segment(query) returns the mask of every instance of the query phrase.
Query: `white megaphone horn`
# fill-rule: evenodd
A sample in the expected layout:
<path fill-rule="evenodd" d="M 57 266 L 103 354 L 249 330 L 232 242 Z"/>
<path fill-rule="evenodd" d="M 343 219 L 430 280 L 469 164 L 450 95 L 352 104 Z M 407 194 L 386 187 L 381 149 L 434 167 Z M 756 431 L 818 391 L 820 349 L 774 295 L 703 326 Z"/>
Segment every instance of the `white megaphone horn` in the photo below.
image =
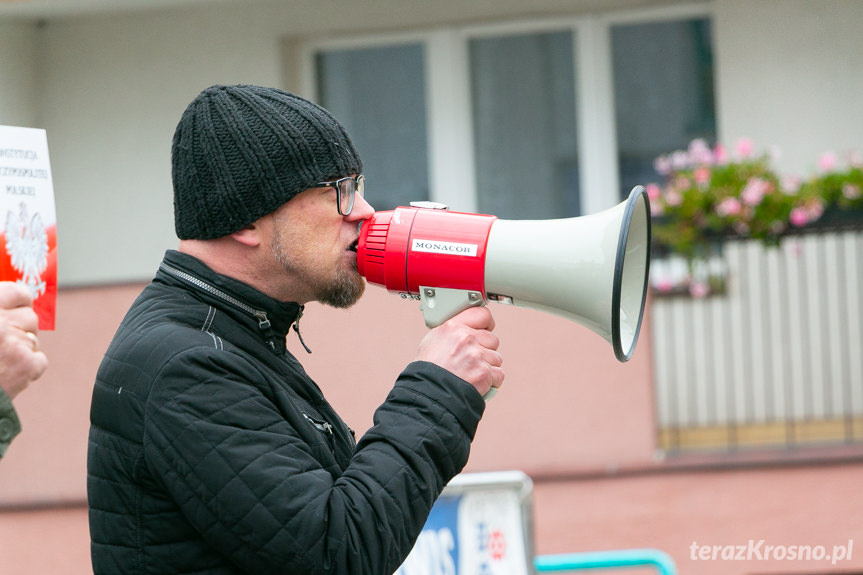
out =
<path fill-rule="evenodd" d="M 592 215 L 554 220 L 503 220 L 491 215 L 451 212 L 439 204 L 420 202 L 390 211 L 379 212 L 362 224 L 358 246 L 358 271 L 370 282 L 406 298 L 420 299 L 426 324 L 432 328 L 467 308 L 492 301 L 545 311 L 578 322 L 611 342 L 618 361 L 629 361 L 635 349 L 642 321 L 647 291 L 651 233 L 649 199 L 643 187 L 635 186 L 627 200 L 610 209 Z"/>

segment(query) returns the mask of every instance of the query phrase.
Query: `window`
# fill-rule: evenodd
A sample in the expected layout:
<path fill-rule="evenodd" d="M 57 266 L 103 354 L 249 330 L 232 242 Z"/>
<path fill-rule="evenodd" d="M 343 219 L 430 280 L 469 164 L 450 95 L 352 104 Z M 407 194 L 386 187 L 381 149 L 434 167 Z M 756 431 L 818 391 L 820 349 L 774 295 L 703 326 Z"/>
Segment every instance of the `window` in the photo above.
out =
<path fill-rule="evenodd" d="M 419 43 L 359 49 L 320 51 L 316 57 L 317 83 L 317 101 L 335 115 L 347 128 L 363 160 L 367 184 L 367 197 L 376 209 L 387 210 L 416 201 L 429 199 L 429 185 L 423 48 Z"/>
<path fill-rule="evenodd" d="M 574 66 L 572 33 L 567 31 L 473 39 L 469 44 L 471 91 L 475 152 L 477 190 L 479 211 L 511 219 L 541 219 L 580 215 L 579 198 Z"/>
<path fill-rule="evenodd" d="M 711 142 L 716 140 L 712 50 L 710 21 L 706 19 L 690 19 L 677 21 L 616 25 L 611 29 L 615 112 L 616 118 L 621 197 L 625 198 L 633 186 L 660 179 L 653 167 L 654 159 L 675 150 L 685 149 L 693 139 L 702 138 Z"/>

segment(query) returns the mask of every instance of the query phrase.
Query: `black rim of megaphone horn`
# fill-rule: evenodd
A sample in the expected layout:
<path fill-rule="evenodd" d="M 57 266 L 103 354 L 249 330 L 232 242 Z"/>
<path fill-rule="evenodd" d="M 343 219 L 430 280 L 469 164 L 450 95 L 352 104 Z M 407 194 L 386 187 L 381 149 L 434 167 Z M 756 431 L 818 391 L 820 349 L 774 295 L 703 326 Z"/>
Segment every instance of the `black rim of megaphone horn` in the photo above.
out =
<path fill-rule="evenodd" d="M 651 223 L 649 199 L 644 186 L 636 186 L 631 191 L 625 207 L 624 215 L 620 230 L 615 263 L 612 300 L 612 341 L 615 354 L 619 361 L 626 362 L 631 358 L 637 343 L 640 332 L 646 302 L 650 257 L 651 231 Z M 632 218 L 640 197 L 643 197 L 647 230 L 646 247 L 646 257 L 644 273 L 644 282 L 638 319 L 632 343 L 629 350 L 622 349 L 620 322 L 620 306 L 622 293 L 622 284 L 627 242 Z"/>

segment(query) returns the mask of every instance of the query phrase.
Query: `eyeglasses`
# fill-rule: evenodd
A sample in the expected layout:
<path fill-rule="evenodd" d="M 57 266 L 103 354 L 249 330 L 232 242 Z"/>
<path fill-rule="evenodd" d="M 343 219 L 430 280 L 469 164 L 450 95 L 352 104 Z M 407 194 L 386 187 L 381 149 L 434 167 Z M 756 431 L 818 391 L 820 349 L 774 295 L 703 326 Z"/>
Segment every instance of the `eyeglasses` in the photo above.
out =
<path fill-rule="evenodd" d="M 335 188 L 337 195 L 337 205 L 338 213 L 342 216 L 346 216 L 350 214 L 353 208 L 356 195 L 363 196 L 364 192 L 364 176 L 360 174 L 357 178 L 349 177 L 345 177 L 337 180 L 317 183 L 316 187 L 330 187 Z"/>

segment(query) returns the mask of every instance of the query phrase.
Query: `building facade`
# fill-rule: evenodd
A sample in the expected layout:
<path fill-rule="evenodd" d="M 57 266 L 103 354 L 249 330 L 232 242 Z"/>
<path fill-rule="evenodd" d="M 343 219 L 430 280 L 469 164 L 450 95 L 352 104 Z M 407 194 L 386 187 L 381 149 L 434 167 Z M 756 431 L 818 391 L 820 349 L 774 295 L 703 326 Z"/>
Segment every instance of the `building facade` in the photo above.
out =
<path fill-rule="evenodd" d="M 281 87 L 320 101 L 345 122 L 366 162 L 367 195 L 378 210 L 421 199 L 511 219 L 561 218 L 590 214 L 619 203 L 631 186 L 656 179 L 653 160 L 698 139 L 731 145 L 743 137 L 772 152 L 781 171 L 804 176 L 815 170 L 818 155 L 831 149 L 841 156 L 863 148 L 863 35 L 863 3 L 850 0 L 715 0 L 703 3 L 638 0 L 483 0 L 474 2 L 214 1 L 163 2 L 63 5 L 15 3 L 0 5 L 0 124 L 47 129 L 57 206 L 60 287 L 56 330 L 39 336 L 52 364 L 45 376 L 15 400 L 25 429 L 0 464 L 0 573 L 90 573 L 85 461 L 90 393 L 97 365 L 126 309 L 155 271 L 164 250 L 175 248 L 169 157 L 172 132 L 185 106 L 201 89 L 213 84 L 250 83 Z M 772 361 L 804 391 L 815 345 L 830 338 L 834 315 L 845 335 L 819 369 L 838 391 L 801 396 L 800 410 L 770 411 L 771 401 L 734 400 L 735 411 L 714 409 L 717 398 L 755 388 L 758 378 L 739 355 L 722 354 L 719 380 L 677 356 L 703 358 L 715 348 L 734 349 L 708 332 L 695 332 L 692 351 L 667 333 L 670 318 L 700 325 L 724 312 L 708 303 L 679 303 L 651 296 L 635 357 L 621 365 L 606 342 L 581 326 L 550 315 L 493 304 L 508 380 L 488 408 L 466 471 L 521 469 L 534 483 L 535 553 L 542 554 L 649 547 L 669 553 L 683 574 L 863 573 L 863 430 L 863 387 L 857 355 L 861 342 L 862 243 L 859 231 L 833 243 L 846 246 L 835 267 L 848 270 L 842 303 L 824 313 L 825 322 L 797 326 L 814 337 L 796 340 L 763 323 L 731 323 L 729 341 L 747 341 L 749 330 L 775 334 L 769 345 L 793 353 Z M 308 356 L 295 339 L 288 344 L 352 428 L 362 431 L 425 331 L 418 305 L 371 286 L 363 300 L 349 312 L 310 305 L 303 319 L 303 337 L 315 353 Z M 326 351 L 336 333 L 355 340 L 349 365 L 336 365 Z M 814 430 L 825 420 L 839 420 L 839 432 Z M 798 429 L 794 437 L 771 435 L 774 427 Z M 834 409 L 823 417 L 810 404 Z"/>

